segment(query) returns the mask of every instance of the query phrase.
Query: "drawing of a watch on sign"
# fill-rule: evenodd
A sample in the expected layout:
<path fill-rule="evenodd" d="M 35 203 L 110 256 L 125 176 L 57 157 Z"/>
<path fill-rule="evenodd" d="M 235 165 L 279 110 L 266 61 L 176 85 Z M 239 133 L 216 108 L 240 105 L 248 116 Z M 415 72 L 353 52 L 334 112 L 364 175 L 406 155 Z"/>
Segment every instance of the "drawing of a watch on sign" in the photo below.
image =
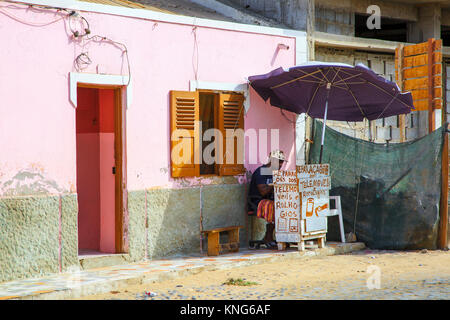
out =
<path fill-rule="evenodd" d="M 298 232 L 298 219 L 294 218 L 290 218 L 289 221 L 289 232 Z"/>
<path fill-rule="evenodd" d="M 317 217 L 319 217 L 318 213 L 328 208 L 328 203 L 326 203 L 321 206 L 314 208 L 314 198 L 309 198 L 307 199 L 306 210 L 306 217 L 312 217 L 314 213 Z"/>

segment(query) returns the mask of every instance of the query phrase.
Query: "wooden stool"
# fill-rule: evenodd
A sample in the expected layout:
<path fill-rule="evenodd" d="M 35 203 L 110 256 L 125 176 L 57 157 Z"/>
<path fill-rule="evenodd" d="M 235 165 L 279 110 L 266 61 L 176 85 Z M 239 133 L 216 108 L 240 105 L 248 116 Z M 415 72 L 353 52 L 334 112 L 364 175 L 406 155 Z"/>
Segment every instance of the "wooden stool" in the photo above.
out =
<path fill-rule="evenodd" d="M 232 252 L 239 252 L 239 229 L 244 226 L 231 226 L 229 227 L 219 228 L 208 230 L 202 231 L 202 233 L 207 234 L 208 256 L 217 256 L 220 252 L 224 250 L 228 250 Z M 219 241 L 219 237 L 221 232 L 228 232 L 228 242 L 221 244 Z"/>

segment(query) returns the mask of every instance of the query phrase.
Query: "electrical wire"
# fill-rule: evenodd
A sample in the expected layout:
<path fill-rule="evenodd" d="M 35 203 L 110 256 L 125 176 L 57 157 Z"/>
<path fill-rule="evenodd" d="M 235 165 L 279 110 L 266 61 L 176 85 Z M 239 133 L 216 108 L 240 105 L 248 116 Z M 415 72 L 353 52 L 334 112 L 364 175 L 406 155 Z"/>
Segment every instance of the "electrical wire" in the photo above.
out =
<path fill-rule="evenodd" d="M 82 53 L 77 56 L 75 60 L 75 66 L 77 70 L 77 71 L 81 71 L 88 67 L 92 62 L 88 55 L 87 51 L 86 53 Z"/>
<path fill-rule="evenodd" d="M 82 16 L 80 15 L 75 11 L 71 11 L 69 15 L 68 22 L 69 28 L 75 38 L 81 38 L 87 36 L 91 33 L 90 28 L 89 22 Z M 71 22 L 73 17 L 77 17 L 81 20 L 86 24 L 86 27 L 84 29 L 84 33 L 82 34 L 80 34 L 78 30 L 74 30 L 72 27 L 72 23 Z"/>
<path fill-rule="evenodd" d="M 0 10 L 0 14 L 1 13 L 16 21 L 29 26 L 38 27 L 42 27 L 50 25 L 60 21 L 66 18 L 68 16 L 66 15 L 61 17 L 55 20 L 49 22 L 43 23 L 35 23 L 24 21 L 20 18 L 14 15 L 3 10 L 2 9 L 6 7 L 2 7 Z"/>
<path fill-rule="evenodd" d="M 194 37 L 194 45 L 192 59 L 192 65 L 194 72 L 195 81 L 199 80 L 198 79 L 198 73 L 199 59 L 198 55 L 199 55 L 198 45 L 197 36 L 197 28 L 195 25 L 195 21 L 194 24 L 192 28 L 192 32 Z"/>
<path fill-rule="evenodd" d="M 285 119 L 292 124 L 296 124 L 296 121 L 294 121 L 288 118 L 284 113 L 282 108 L 280 108 L 280 112 Z"/>
<path fill-rule="evenodd" d="M 87 40 L 84 44 L 88 43 L 90 41 L 96 41 L 101 42 L 105 41 L 121 47 L 122 53 L 125 57 L 127 62 L 128 78 L 127 87 L 130 83 L 131 79 L 131 69 L 127 46 L 121 42 L 115 41 L 104 36 L 95 35 L 90 37 L 88 36 L 91 34 L 90 27 L 88 20 L 82 16 L 75 10 L 69 10 L 62 8 L 48 6 L 44 6 L 5 0 L 0 0 L 1 1 L 16 4 L 21 4 L 33 9 L 46 10 L 56 10 L 57 14 L 63 10 L 66 14 L 58 19 L 44 23 L 35 23 L 24 21 L 20 18 L 2 9 L 6 8 L 23 9 L 22 7 L 13 5 L 4 6 L 0 7 L 0 13 L 18 22 L 35 27 L 42 27 L 50 25 L 67 18 L 70 31 L 75 38 Z M 91 64 L 92 62 L 87 52 L 83 52 L 77 56 L 74 61 L 74 65 L 77 71 L 81 71 Z M 85 24 L 84 29 L 84 33 L 80 35 L 79 31 L 75 30 L 72 25 L 72 21 L 73 17 L 78 17 Z"/>
<path fill-rule="evenodd" d="M 49 6 L 40 5 L 36 4 L 32 4 L 20 1 L 1 0 L 0 1 L 1 2 L 5 2 L 10 3 L 15 5 L 19 4 L 20 5 L 28 6 L 30 8 L 48 9 L 52 9 L 66 11 L 67 13 L 67 9 L 59 7 Z M 14 7 L 18 9 L 22 9 L 21 7 L 15 6 L 10 6 L 12 5 L 6 7 Z"/>
<path fill-rule="evenodd" d="M 122 54 L 125 55 L 127 63 L 128 73 L 128 81 L 126 85 L 128 86 L 130 83 L 132 74 L 131 73 L 130 61 L 129 58 L 128 53 L 128 49 L 126 45 L 120 42 L 116 41 L 115 41 L 104 36 L 96 35 L 90 37 L 86 37 L 87 43 L 91 41 L 99 42 L 103 42 L 103 41 L 111 43 L 122 47 Z"/>

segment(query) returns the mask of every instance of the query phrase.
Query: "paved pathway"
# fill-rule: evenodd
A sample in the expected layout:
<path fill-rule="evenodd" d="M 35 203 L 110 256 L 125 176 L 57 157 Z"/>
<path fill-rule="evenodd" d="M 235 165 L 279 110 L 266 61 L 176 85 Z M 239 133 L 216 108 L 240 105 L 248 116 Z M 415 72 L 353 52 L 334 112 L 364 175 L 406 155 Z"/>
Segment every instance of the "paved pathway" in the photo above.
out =
<path fill-rule="evenodd" d="M 325 249 L 308 249 L 303 252 L 298 252 L 296 248 L 292 248 L 286 251 L 268 250 L 264 249 L 256 250 L 242 250 L 238 253 L 224 254 L 213 258 L 204 255 L 190 256 L 180 256 L 169 259 L 155 260 L 139 263 L 86 270 L 76 272 L 53 275 L 45 277 L 0 283 L 0 299 L 67 299 L 108 292 L 129 285 L 135 285 L 179 277 L 207 270 L 224 269 L 273 261 L 280 261 L 286 259 L 299 259 L 317 256 L 322 256 L 346 253 L 364 248 L 364 244 L 360 243 L 345 244 L 329 242 Z"/>
<path fill-rule="evenodd" d="M 440 251 L 423 251 L 361 250 L 348 254 L 322 257 L 318 259 L 308 259 L 266 263 L 256 267 L 250 266 L 229 270 L 219 270 L 146 285 L 128 287 L 124 290 L 107 294 L 87 297 L 89 299 L 96 299 L 185 300 L 221 299 L 228 300 L 325 300 L 359 300 L 363 299 L 378 300 L 411 300 L 415 299 L 438 300 L 450 300 L 450 252 Z M 241 279 L 253 282 L 250 286 L 235 286 L 224 284 L 228 278 Z M 373 268 L 379 270 L 379 286 L 368 287 L 368 281 L 374 275 Z M 146 291 L 157 293 L 154 297 L 144 295 Z M 375 282 L 369 282 L 374 286 Z"/>
<path fill-rule="evenodd" d="M 214 299 L 225 300 L 412 300 L 416 299 L 425 300 L 450 300 L 450 278 L 436 278 L 415 281 L 410 281 L 406 280 L 399 283 L 384 283 L 385 288 L 368 290 L 365 281 L 351 281 L 342 282 L 335 286 L 317 287 L 312 288 L 305 286 L 299 286 L 295 288 L 276 288 L 261 290 L 253 287 L 243 290 L 238 294 L 231 292 L 227 286 L 223 285 L 214 285 L 193 287 L 187 292 L 181 288 L 171 289 L 163 292 L 159 291 L 157 296 L 153 297 L 148 297 L 141 293 L 135 295 L 135 300 L 194 300 L 201 299 L 216 300 Z M 198 297 L 206 293 L 209 297 Z M 114 295 L 110 295 L 110 299 L 114 299 Z"/>

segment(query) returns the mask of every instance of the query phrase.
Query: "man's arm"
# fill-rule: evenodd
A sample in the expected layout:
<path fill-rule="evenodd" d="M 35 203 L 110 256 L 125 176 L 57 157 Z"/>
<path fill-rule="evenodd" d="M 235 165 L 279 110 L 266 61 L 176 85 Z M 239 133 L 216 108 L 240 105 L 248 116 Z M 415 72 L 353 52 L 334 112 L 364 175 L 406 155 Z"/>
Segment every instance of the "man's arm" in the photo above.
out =
<path fill-rule="evenodd" d="M 272 193 L 273 191 L 273 187 L 272 185 L 262 184 L 257 184 L 257 186 L 258 190 L 263 197 Z"/>

